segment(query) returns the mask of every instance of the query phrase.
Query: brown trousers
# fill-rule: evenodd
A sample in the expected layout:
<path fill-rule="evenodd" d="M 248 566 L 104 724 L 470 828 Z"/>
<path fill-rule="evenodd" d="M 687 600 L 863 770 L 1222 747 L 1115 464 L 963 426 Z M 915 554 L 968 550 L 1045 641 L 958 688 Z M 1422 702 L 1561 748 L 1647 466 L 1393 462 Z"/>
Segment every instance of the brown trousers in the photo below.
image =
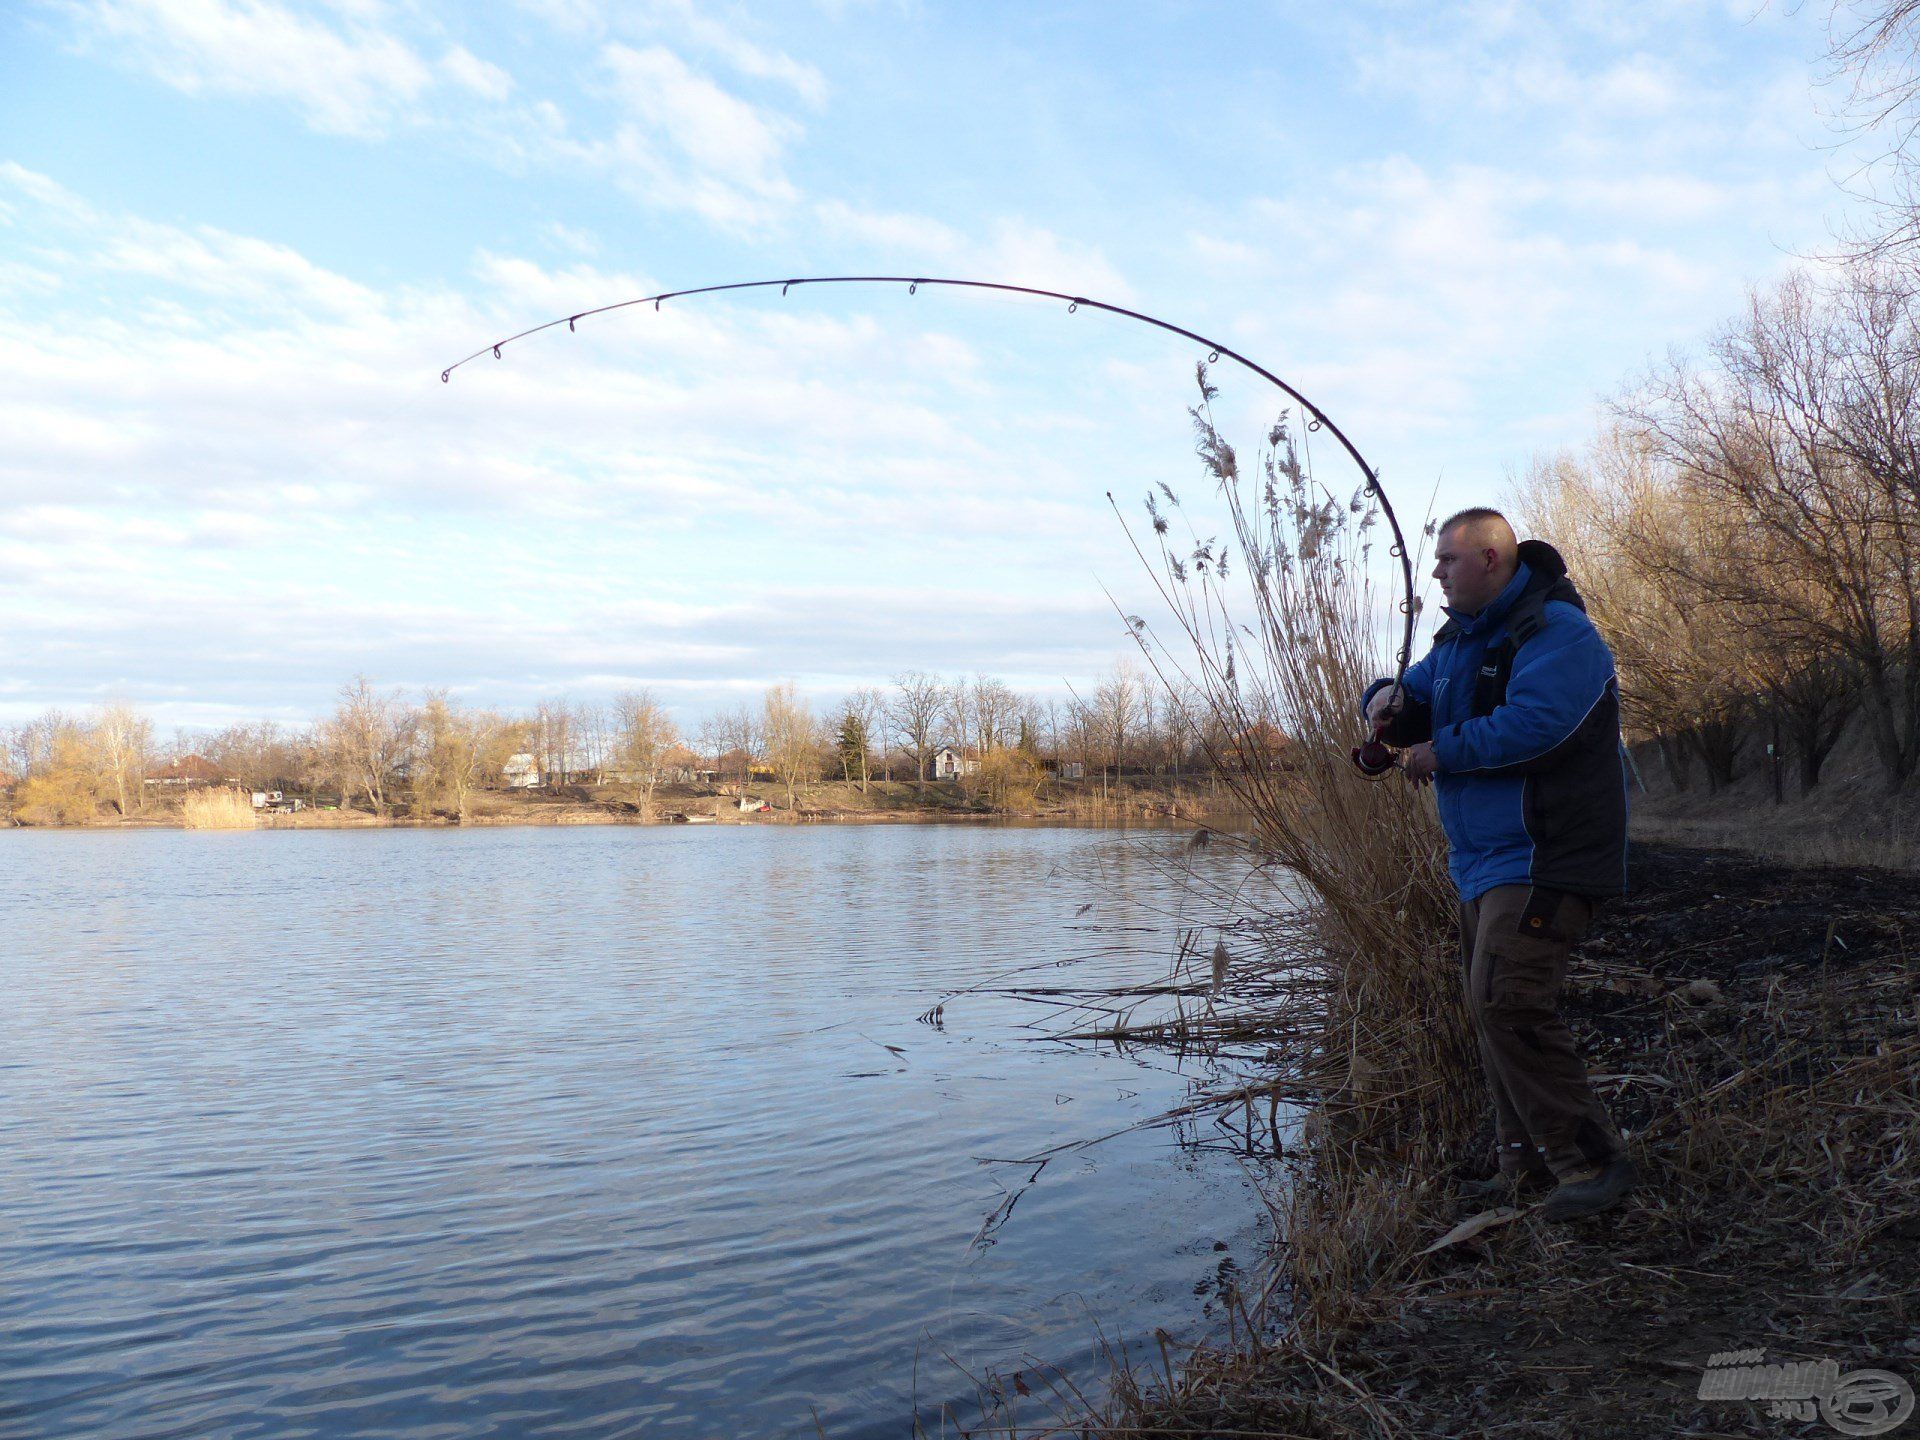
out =
<path fill-rule="evenodd" d="M 1520 885 L 1500 886 L 1459 907 L 1459 924 L 1465 993 L 1494 1103 L 1500 1168 L 1511 1175 L 1528 1163 L 1528 1150 L 1537 1150 L 1557 1178 L 1564 1179 L 1625 1152 L 1625 1144 L 1593 1090 L 1558 1006 L 1571 952 L 1587 932 L 1594 911 L 1585 897 Z"/>

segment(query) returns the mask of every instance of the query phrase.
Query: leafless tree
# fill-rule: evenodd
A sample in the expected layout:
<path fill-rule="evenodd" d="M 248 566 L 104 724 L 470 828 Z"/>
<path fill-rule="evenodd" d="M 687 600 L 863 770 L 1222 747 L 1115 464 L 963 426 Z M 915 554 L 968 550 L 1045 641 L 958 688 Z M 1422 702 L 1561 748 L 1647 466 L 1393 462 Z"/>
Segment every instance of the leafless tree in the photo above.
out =
<path fill-rule="evenodd" d="M 522 740 L 524 728 L 493 712 L 470 710 L 457 704 L 445 690 L 428 690 L 413 725 L 415 749 L 410 767 L 415 811 L 425 815 L 444 812 L 460 823 L 467 819 L 470 795 L 497 775 Z"/>
<path fill-rule="evenodd" d="M 1103 763 L 1118 771 L 1128 758 L 1128 748 L 1141 718 L 1144 687 L 1137 667 L 1123 660 L 1097 688 L 1094 698 L 1094 717 Z"/>
<path fill-rule="evenodd" d="M 785 786 L 788 811 L 795 809 L 798 784 L 818 776 L 821 742 L 815 717 L 793 681 L 787 681 L 769 688 L 765 695 L 761 724 L 764 747 L 768 763 Z"/>
<path fill-rule="evenodd" d="M 730 761 L 739 778 L 739 787 L 741 795 L 750 781 L 753 762 L 761 752 L 762 734 L 759 719 L 743 701 L 715 716 L 713 734 L 723 747 L 715 764 L 725 772 Z"/>
<path fill-rule="evenodd" d="M 846 711 L 854 717 L 866 742 L 869 754 L 862 757 L 862 792 L 867 791 L 870 753 L 877 742 L 886 780 L 891 781 L 891 750 L 884 740 L 887 712 L 887 699 L 877 688 L 863 687 L 850 692 L 845 703 Z"/>
<path fill-rule="evenodd" d="M 617 714 L 611 715 L 605 706 L 583 702 L 573 708 L 571 726 L 575 739 L 575 752 L 579 766 L 594 785 L 604 784 L 610 756 L 618 742 L 619 720 Z"/>
<path fill-rule="evenodd" d="M 415 720 L 398 691 L 380 696 L 365 675 L 357 676 L 341 689 L 335 712 L 325 726 L 328 747 L 349 787 L 363 791 L 376 815 L 388 815 L 396 786 L 404 778 L 405 766 L 412 744 Z"/>
<path fill-rule="evenodd" d="M 111 784 L 117 810 L 124 816 L 143 800 L 143 786 L 153 742 L 152 720 L 139 714 L 129 701 L 117 700 L 104 706 L 93 728 L 94 742 L 100 754 L 103 769 Z"/>
<path fill-rule="evenodd" d="M 644 690 L 620 694 L 614 701 L 613 766 L 642 789 L 641 805 L 643 818 L 652 818 L 653 795 L 669 752 L 678 742 L 678 733 L 666 711 L 652 691 Z"/>
<path fill-rule="evenodd" d="M 1859 676 L 1863 712 L 1888 785 L 1898 789 L 1920 766 L 1920 439 L 1920 334 L 1910 301 L 1880 266 L 1858 262 L 1823 284 L 1798 274 L 1751 301 L 1745 315 L 1717 336 L 1709 370 L 1674 361 L 1622 406 L 1622 413 L 1681 479 L 1679 492 L 1699 516 L 1693 546 L 1662 545 L 1666 567 L 1811 652 L 1844 659 Z"/>
<path fill-rule="evenodd" d="M 1022 707 L 1021 699 L 1001 680 L 977 674 L 965 689 L 965 707 L 968 713 L 971 743 L 983 754 L 1012 745 L 1017 741 Z"/>
<path fill-rule="evenodd" d="M 892 697 L 889 714 L 903 747 L 914 757 L 917 788 L 924 794 L 933 732 L 945 704 L 946 687 L 937 676 L 914 670 L 895 676 L 894 683 L 896 694 Z"/>
<path fill-rule="evenodd" d="M 1869 222 L 1849 235 L 1856 254 L 1884 257 L 1912 254 L 1920 240 L 1920 149 L 1915 142 L 1920 130 L 1920 0 L 1832 0 L 1829 12 L 1826 84 L 1841 95 L 1837 117 L 1856 142 L 1856 167 L 1845 183 L 1856 196 L 1868 202 Z"/>

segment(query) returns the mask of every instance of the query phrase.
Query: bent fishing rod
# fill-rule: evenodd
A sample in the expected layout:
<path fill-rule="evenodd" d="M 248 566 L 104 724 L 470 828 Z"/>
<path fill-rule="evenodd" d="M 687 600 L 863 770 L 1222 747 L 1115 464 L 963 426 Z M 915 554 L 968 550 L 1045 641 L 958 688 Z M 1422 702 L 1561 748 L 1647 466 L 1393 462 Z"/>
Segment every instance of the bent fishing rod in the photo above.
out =
<path fill-rule="evenodd" d="M 1390 553 L 1401 565 L 1405 595 L 1399 606 L 1405 622 L 1393 684 L 1397 692 L 1410 661 L 1416 609 L 1411 556 L 1391 504 L 1374 470 L 1344 431 L 1290 383 L 1231 347 L 1171 322 L 1128 308 L 1064 292 L 1005 283 L 951 278 L 864 275 L 838 275 L 737 282 L 667 291 L 583 310 L 519 331 L 456 361 L 441 372 L 442 383 L 449 382 L 454 371 L 489 353 L 502 360 L 504 347 L 563 324 L 573 333 L 582 320 L 650 303 L 657 312 L 665 300 L 727 292 L 779 288 L 783 297 L 796 285 L 905 285 L 910 296 L 923 286 L 1003 292 L 1065 302 L 1070 315 L 1085 307 L 1142 323 L 1187 339 L 1207 350 L 1210 364 L 1227 358 L 1277 388 L 1301 407 L 1308 417 L 1307 429 L 1328 431 L 1359 468 L 1365 480 L 1365 490 L 1378 504 L 1394 536 Z M 1352 749 L 1353 765 L 1370 778 L 1382 774 L 1393 765 L 1393 755 L 1383 741 L 1384 721 L 1380 722 L 1365 743 Z"/>

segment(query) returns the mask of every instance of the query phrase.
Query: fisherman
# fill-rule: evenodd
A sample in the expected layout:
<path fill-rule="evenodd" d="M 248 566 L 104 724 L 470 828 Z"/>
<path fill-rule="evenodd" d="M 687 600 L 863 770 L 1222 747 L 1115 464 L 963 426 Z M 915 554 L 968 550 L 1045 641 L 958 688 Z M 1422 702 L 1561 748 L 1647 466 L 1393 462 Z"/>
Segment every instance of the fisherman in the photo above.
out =
<path fill-rule="evenodd" d="M 1465 993 L 1495 1109 L 1499 1173 L 1462 1187 L 1467 1201 L 1499 1201 L 1555 1185 L 1541 1211 L 1551 1221 L 1588 1215 L 1615 1205 L 1640 1179 L 1621 1136 L 1593 1091 L 1558 1006 L 1570 953 L 1587 932 L 1597 904 L 1625 893 L 1627 791 L 1614 663 L 1554 547 L 1536 539 L 1522 543 L 1499 511 L 1475 506 L 1449 517 L 1437 533 L 1435 574 L 1445 595 L 1447 617 L 1426 657 L 1406 670 L 1400 690 L 1384 678 L 1369 686 L 1360 705 L 1412 784 L 1434 784 L 1455 884 Z"/>

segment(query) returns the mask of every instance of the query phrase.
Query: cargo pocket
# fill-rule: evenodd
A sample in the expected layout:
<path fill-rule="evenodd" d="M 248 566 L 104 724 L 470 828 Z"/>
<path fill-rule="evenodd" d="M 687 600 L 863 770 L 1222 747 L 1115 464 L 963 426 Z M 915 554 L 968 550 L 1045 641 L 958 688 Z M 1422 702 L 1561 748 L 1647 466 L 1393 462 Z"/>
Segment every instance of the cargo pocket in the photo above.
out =
<path fill-rule="evenodd" d="M 1523 911 L 1512 928 L 1494 937 L 1488 958 L 1485 998 L 1488 1017 L 1508 1026 L 1545 1024 L 1556 1014 L 1570 949 L 1556 923 L 1557 910 L 1546 907 L 1536 913 L 1531 898 L 1528 909 Z"/>
<path fill-rule="evenodd" d="M 1518 931 L 1524 938 L 1567 944 L 1574 938 L 1562 925 L 1562 918 L 1568 908 L 1566 902 L 1568 898 L 1563 892 L 1534 886 L 1530 891 L 1518 921 Z"/>

